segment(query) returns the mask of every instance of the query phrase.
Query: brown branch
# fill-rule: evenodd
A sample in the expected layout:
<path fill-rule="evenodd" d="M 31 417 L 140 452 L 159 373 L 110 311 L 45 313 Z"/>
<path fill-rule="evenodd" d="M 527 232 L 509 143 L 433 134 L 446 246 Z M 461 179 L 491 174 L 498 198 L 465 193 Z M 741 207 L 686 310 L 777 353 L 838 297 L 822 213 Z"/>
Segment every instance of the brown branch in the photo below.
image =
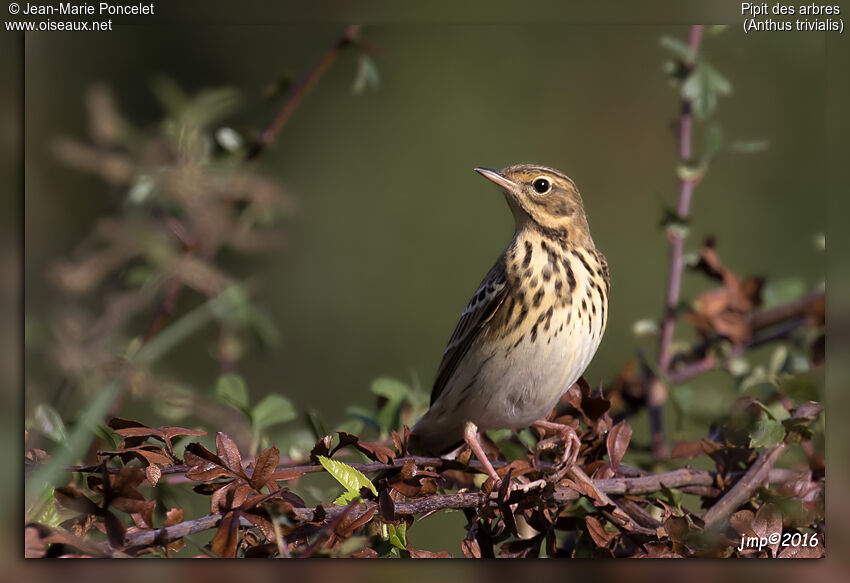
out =
<path fill-rule="evenodd" d="M 261 154 L 265 147 L 271 143 L 290 118 L 304 97 L 337 59 L 343 48 L 357 42 L 360 25 L 351 25 L 346 28 L 317 64 L 310 70 L 293 86 L 275 117 L 270 124 L 255 140 L 246 156 L 248 160 L 252 160 Z"/>
<path fill-rule="evenodd" d="M 600 492 L 607 495 L 644 494 L 658 491 L 664 488 L 675 488 L 713 485 L 715 481 L 714 473 L 704 470 L 682 469 L 657 475 L 632 478 L 618 478 L 590 480 L 594 487 Z M 480 492 L 437 494 L 394 504 L 395 515 L 410 516 L 447 509 L 475 508 L 483 504 L 499 507 L 498 493 L 493 493 L 488 497 Z M 162 545 L 188 535 L 217 527 L 222 514 L 211 514 L 206 516 L 159 529 L 139 531 L 128 534 L 126 540 L 128 546 Z M 550 499 L 554 503 L 563 503 L 577 500 L 581 494 L 570 488 L 557 486 Z M 294 519 L 305 522 L 313 522 L 316 517 L 314 508 L 293 508 Z M 324 521 L 333 521 L 350 506 L 335 506 L 324 509 Z M 355 519 L 370 510 L 376 503 L 368 501 L 351 507 L 350 513 Z M 645 528 L 635 525 L 635 530 L 642 532 Z M 246 527 L 251 523 L 243 522 Z"/>
<path fill-rule="evenodd" d="M 766 482 L 769 478 L 769 472 L 788 447 L 788 443 L 783 442 L 764 451 L 741 479 L 716 503 L 706 512 L 704 519 L 707 528 L 723 523 L 735 511 L 751 497 L 756 488 Z"/>
<path fill-rule="evenodd" d="M 671 363 L 671 348 L 675 325 L 677 307 L 679 302 L 683 266 L 684 237 L 681 233 L 670 231 L 668 235 L 670 243 L 670 267 L 664 316 L 659 336 L 658 367 L 662 373 L 667 373 Z M 667 448 L 665 440 L 663 422 L 663 406 L 667 397 L 667 389 L 659 379 L 654 379 L 649 388 L 648 402 L 652 449 L 654 457 L 663 458 L 667 456 Z M 679 132 L 679 159 L 682 164 L 690 163 L 692 155 L 691 147 L 692 137 L 692 107 L 690 99 L 682 99 Z M 683 223 L 687 220 L 694 187 L 698 180 L 688 177 L 681 177 L 677 210 L 677 219 Z M 699 53 L 704 25 L 693 25 L 690 29 L 689 46 L 695 57 Z M 696 64 L 694 58 L 694 62 L 687 63 L 687 73 L 692 72 Z"/>

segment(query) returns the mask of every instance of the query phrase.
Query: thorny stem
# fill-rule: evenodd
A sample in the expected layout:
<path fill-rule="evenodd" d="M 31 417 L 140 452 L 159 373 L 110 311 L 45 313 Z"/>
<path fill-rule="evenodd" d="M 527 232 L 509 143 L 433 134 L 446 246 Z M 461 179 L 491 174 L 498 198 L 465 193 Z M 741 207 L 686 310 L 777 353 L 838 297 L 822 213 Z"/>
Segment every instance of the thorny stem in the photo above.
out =
<path fill-rule="evenodd" d="M 304 97 L 335 61 L 344 48 L 356 42 L 361 25 L 351 25 L 346 28 L 317 64 L 310 70 L 293 86 L 281 107 L 269 126 L 258 136 L 247 154 L 247 159 L 252 160 L 261 154 L 265 147 L 274 141 L 277 135 L 287 122 Z"/>
<path fill-rule="evenodd" d="M 671 231 L 668 236 L 670 241 L 670 268 L 664 317 L 659 337 L 658 366 L 660 372 L 666 374 L 669 370 L 672 358 L 671 349 L 680 290 L 683 267 L 684 236 L 680 233 Z M 667 396 L 667 390 L 661 379 L 654 379 L 650 386 L 648 398 L 649 415 L 652 437 L 652 452 L 657 459 L 667 457 L 667 448 L 665 440 L 663 424 L 663 406 Z M 692 109 L 690 100 L 682 99 L 679 132 L 679 162 L 686 165 L 692 157 Z M 696 180 L 690 177 L 681 177 L 677 211 L 678 219 L 683 222 L 688 218 L 691 200 Z M 698 54 L 702 39 L 703 25 L 694 25 L 690 27 L 689 46 L 694 56 Z M 687 64 L 689 73 L 694 69 L 695 61 Z"/>

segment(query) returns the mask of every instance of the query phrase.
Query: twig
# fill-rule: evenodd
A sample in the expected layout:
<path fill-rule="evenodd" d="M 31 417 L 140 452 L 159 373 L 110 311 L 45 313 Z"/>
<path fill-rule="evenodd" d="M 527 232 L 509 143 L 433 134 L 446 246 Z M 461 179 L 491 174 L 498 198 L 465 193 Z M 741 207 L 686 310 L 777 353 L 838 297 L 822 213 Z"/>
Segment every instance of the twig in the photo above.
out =
<path fill-rule="evenodd" d="M 664 317 L 659 337 L 658 368 L 663 373 L 667 373 L 671 363 L 671 348 L 680 293 L 681 279 L 683 268 L 684 235 L 671 230 L 668 235 L 670 243 L 670 267 Z M 654 379 L 650 386 L 648 398 L 649 416 L 652 436 L 651 440 L 653 455 L 657 458 L 667 457 L 667 448 L 664 435 L 663 420 L 663 406 L 667 397 L 667 389 L 659 379 Z M 680 163 L 687 164 L 692 156 L 691 146 L 692 138 L 692 107 L 690 99 L 682 99 L 679 133 L 679 155 Z M 689 177 L 681 177 L 677 211 L 677 219 L 683 222 L 687 220 L 693 191 L 697 181 Z M 698 55 L 702 37 L 703 25 L 694 25 L 690 27 L 689 47 L 694 55 Z M 689 74 L 694 69 L 695 61 L 687 64 Z"/>
<path fill-rule="evenodd" d="M 360 25 L 351 25 L 346 28 L 317 64 L 310 70 L 292 87 L 283 104 L 269 126 L 256 138 L 246 156 L 247 160 L 254 160 L 274 139 L 287 122 L 304 97 L 335 61 L 343 48 L 357 41 Z"/>
<path fill-rule="evenodd" d="M 771 469 L 788 447 L 787 442 L 783 442 L 764 451 L 741 479 L 716 503 L 706 512 L 704 519 L 707 528 L 718 525 L 728 519 L 731 514 L 750 498 L 757 487 L 769 480 L 769 473 Z"/>

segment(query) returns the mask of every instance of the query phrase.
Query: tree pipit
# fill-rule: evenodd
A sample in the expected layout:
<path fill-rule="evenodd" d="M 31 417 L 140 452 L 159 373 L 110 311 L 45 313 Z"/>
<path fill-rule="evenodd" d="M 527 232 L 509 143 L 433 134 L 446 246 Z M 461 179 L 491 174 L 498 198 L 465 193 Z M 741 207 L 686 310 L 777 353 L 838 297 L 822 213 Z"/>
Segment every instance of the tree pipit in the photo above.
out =
<path fill-rule="evenodd" d="M 444 352 L 431 395 L 430 409 L 412 429 L 411 450 L 439 456 L 465 441 L 497 484 L 500 479 L 481 447 L 479 430 L 507 428 L 518 429 L 532 425 L 565 438 L 565 464 L 574 464 L 580 443 L 573 428 L 544 421 L 565 391 L 579 379 L 596 352 L 606 326 L 609 285 L 607 262 L 592 240 L 581 197 L 574 182 L 558 170 L 538 165 L 515 165 L 499 171 L 476 167 L 477 172 L 498 185 L 503 191 L 517 224 L 514 236 L 481 283 L 462 314 Z"/>

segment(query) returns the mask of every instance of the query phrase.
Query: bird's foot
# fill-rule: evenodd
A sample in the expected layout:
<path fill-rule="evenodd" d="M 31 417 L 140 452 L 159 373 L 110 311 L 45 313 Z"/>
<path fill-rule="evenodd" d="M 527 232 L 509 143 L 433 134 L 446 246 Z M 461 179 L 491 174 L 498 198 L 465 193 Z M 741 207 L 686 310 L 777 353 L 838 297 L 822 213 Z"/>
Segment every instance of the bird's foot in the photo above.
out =
<path fill-rule="evenodd" d="M 503 479 L 498 474 L 492 464 L 487 457 L 480 440 L 477 426 L 471 422 L 467 422 L 464 431 L 464 440 L 478 459 L 489 477 L 494 482 L 493 491 L 501 491 L 503 484 Z M 509 481 L 505 494 L 505 498 L 509 495 L 512 489 L 512 485 Z"/>
<path fill-rule="evenodd" d="M 548 432 L 556 434 L 552 437 L 541 440 L 538 445 L 538 450 L 542 450 L 551 448 L 561 441 L 564 441 L 564 451 L 559 464 L 564 469 L 568 469 L 574 465 L 577 459 L 581 445 L 581 442 L 575 430 L 568 425 L 556 423 L 544 420 L 538 420 L 533 423 L 532 426 L 542 430 L 544 434 Z"/>

